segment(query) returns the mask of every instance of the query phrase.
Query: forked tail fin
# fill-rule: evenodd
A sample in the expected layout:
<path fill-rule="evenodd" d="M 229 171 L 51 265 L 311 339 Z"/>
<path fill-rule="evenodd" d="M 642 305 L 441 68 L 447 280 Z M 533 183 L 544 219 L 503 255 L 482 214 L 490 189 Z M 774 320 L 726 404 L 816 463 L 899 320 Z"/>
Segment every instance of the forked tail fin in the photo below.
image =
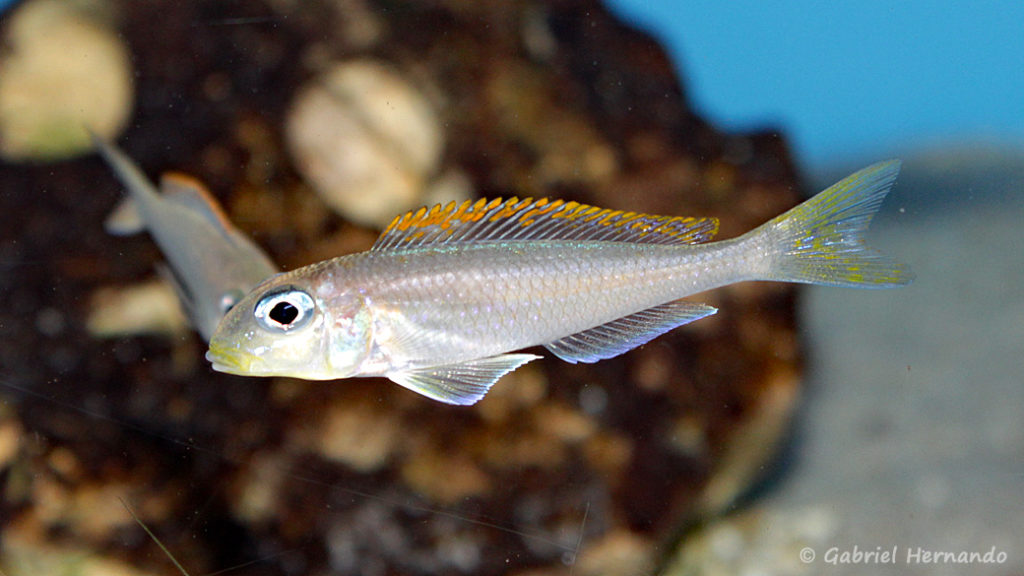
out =
<path fill-rule="evenodd" d="M 774 253 L 768 279 L 821 285 L 864 288 L 890 288 L 908 284 L 915 278 L 908 266 L 865 246 L 864 237 L 871 220 L 894 183 L 900 168 L 898 159 L 873 165 L 851 175 L 759 228 L 769 238 Z"/>

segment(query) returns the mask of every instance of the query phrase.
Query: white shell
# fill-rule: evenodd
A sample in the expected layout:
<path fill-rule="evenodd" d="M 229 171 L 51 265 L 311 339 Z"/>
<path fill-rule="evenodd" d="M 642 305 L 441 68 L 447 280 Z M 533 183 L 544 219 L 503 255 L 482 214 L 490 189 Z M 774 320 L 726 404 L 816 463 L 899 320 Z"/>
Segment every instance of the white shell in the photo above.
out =
<path fill-rule="evenodd" d="M 393 69 L 379 62 L 368 60 L 356 60 L 335 65 L 301 89 L 292 103 L 287 124 L 287 138 L 290 150 L 298 168 L 328 205 L 342 216 L 366 225 L 383 226 L 397 213 L 419 206 L 439 165 L 444 145 L 442 131 L 437 115 L 425 96 L 410 82 Z"/>

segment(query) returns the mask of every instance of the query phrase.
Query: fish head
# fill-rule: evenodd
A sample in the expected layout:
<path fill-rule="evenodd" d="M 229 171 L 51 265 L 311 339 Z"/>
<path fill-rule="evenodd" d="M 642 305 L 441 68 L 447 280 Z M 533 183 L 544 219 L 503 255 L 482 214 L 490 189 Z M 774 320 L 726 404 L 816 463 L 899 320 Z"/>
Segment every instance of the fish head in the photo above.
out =
<path fill-rule="evenodd" d="M 246 292 L 241 285 L 234 287 L 224 287 L 201 283 L 211 278 L 193 278 L 189 285 L 185 285 L 176 281 L 176 275 L 166 275 L 171 277 L 183 308 L 187 315 L 191 324 L 201 335 L 204 339 L 209 340 L 222 318 L 245 297 Z M 247 288 L 253 288 L 251 283 Z M 192 294 L 199 294 L 198 298 Z"/>
<path fill-rule="evenodd" d="M 343 378 L 354 375 L 369 353 L 372 340 L 372 322 L 369 309 L 358 296 L 335 294 L 287 273 L 273 277 L 259 285 L 232 307 L 218 325 L 211 339 L 206 357 L 217 371 L 246 376 L 282 376 L 316 380 Z"/>
<path fill-rule="evenodd" d="M 187 268 L 178 258 L 178 268 L 171 267 L 173 277 L 179 287 L 179 295 L 185 304 L 194 327 L 208 340 L 222 319 L 256 286 L 266 279 L 274 276 L 277 271 L 274 265 L 262 251 L 250 244 L 233 244 L 226 242 L 219 236 L 210 236 L 187 246 L 190 251 Z"/>

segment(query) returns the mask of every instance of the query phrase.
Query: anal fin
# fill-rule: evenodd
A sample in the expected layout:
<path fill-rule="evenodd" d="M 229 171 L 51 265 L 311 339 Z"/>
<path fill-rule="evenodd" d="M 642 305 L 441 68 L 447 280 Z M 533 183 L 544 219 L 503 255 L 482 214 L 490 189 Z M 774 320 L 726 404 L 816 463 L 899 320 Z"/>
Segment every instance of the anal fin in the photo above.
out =
<path fill-rule="evenodd" d="M 642 345 L 659 336 L 675 328 L 716 313 L 716 308 L 702 304 L 678 300 L 638 312 L 546 344 L 546 348 L 563 360 L 572 363 L 592 363 L 617 356 Z"/>
<path fill-rule="evenodd" d="M 456 364 L 443 365 L 406 370 L 387 374 L 388 378 L 402 386 L 427 397 L 445 403 L 459 405 L 472 405 L 481 399 L 498 379 L 525 364 L 540 357 L 532 354 L 504 354 Z"/>

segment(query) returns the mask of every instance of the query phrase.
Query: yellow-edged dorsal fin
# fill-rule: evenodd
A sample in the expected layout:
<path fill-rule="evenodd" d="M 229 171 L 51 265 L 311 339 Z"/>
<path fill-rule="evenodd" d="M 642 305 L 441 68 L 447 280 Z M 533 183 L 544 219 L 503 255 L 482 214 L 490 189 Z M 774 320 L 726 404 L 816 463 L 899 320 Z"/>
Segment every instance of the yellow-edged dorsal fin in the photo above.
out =
<path fill-rule="evenodd" d="M 718 220 L 713 218 L 673 217 L 598 208 L 580 203 L 546 199 L 519 199 L 514 197 L 509 199 L 466 201 L 460 204 L 454 202 L 409 212 L 394 219 L 383 232 L 374 245 L 373 250 L 399 249 L 437 244 L 489 241 L 562 240 L 624 242 L 659 244 L 693 244 L 709 241 L 718 230 Z"/>

